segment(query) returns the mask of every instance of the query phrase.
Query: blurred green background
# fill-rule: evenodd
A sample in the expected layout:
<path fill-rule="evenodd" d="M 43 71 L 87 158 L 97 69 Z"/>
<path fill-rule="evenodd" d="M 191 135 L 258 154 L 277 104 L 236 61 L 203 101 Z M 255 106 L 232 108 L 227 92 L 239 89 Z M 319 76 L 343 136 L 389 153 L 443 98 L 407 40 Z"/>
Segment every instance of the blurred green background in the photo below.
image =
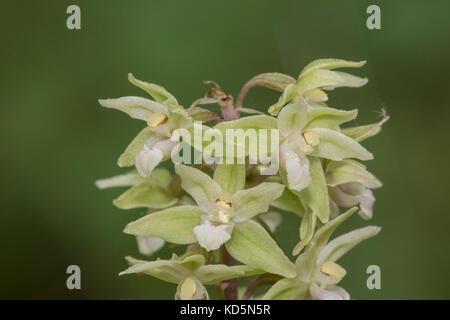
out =
<path fill-rule="evenodd" d="M 448 105 L 450 54 L 450 1 L 264 1 L 143 1 L 3 1 L 0 17 L 2 67 L 0 74 L 1 102 L 0 124 L 2 183 L 1 198 L 2 226 L 0 236 L 2 255 L 0 267 L 0 298 L 117 299 L 138 299 L 173 298 L 175 287 L 150 277 L 138 276 L 117 277 L 126 266 L 124 255 L 138 255 L 134 238 L 122 233 L 123 226 L 140 215 L 144 210 L 122 211 L 113 207 L 112 201 L 122 190 L 96 190 L 94 180 L 123 172 L 116 165 L 116 159 L 143 125 L 119 112 L 100 108 L 97 98 L 145 94 L 127 82 L 126 74 L 131 71 L 140 79 L 162 84 L 186 106 L 207 91 L 201 80 L 216 80 L 226 92 L 236 95 L 244 82 L 258 73 L 276 71 L 296 76 L 304 65 L 315 59 L 332 57 L 368 61 L 366 67 L 350 72 L 370 78 L 368 85 L 359 89 L 343 88 L 330 93 L 330 106 L 348 109 L 358 106 L 360 113 L 356 124 L 375 122 L 382 106 L 392 117 L 380 135 L 363 144 L 376 155 L 368 166 L 384 183 L 384 187 L 374 192 L 377 198 L 372 223 L 384 227 L 379 236 L 360 245 L 341 261 L 349 273 L 342 283 L 355 299 L 450 299 L 450 238 L 448 145 L 450 113 Z M 284 222 L 277 232 L 287 253 L 298 239 L 298 219 L 286 214 Z M 263 110 L 277 99 L 277 94 L 258 87 L 246 98 L 246 106 Z M 69 264 L 80 265 L 82 272 L 82 290 L 67 291 L 65 270 Z M 82 30 L 71 31 L 66 28 L 66 8 L 70 3 L 81 6 Z M 381 6 L 382 30 L 368 30 L 366 9 L 370 3 Z M 368 290 L 366 268 L 372 264 L 380 265 L 382 274 L 382 290 Z M 339 232 L 368 224 L 355 216 Z M 171 249 L 165 248 L 158 256 L 168 257 Z"/>

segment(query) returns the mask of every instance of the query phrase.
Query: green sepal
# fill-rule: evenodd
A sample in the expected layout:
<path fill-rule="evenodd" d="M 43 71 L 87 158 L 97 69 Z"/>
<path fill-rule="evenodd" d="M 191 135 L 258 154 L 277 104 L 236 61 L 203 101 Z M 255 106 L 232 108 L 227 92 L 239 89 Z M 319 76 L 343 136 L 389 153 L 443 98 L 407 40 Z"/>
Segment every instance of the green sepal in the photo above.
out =
<path fill-rule="evenodd" d="M 193 228 L 201 223 L 201 217 L 203 213 L 197 206 L 178 206 L 151 213 L 135 221 L 130 223 L 125 227 L 124 232 L 129 234 L 138 235 L 151 236 L 161 238 L 169 242 L 177 244 L 190 244 L 196 242 L 197 240 L 193 231 Z"/>
<path fill-rule="evenodd" d="M 295 267 L 264 228 L 253 220 L 249 220 L 244 222 L 236 224 L 230 240 L 225 243 L 226 248 L 232 257 L 241 262 L 255 269 L 277 274 L 285 277 L 290 278 L 295 276 Z"/>

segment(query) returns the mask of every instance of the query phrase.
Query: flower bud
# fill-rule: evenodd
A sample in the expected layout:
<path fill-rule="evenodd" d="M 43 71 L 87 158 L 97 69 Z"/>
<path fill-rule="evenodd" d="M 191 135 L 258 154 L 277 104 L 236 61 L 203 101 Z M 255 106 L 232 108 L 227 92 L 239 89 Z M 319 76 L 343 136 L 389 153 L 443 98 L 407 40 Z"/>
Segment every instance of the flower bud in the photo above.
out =
<path fill-rule="evenodd" d="M 206 289 L 201 282 L 196 279 L 192 277 L 188 277 L 181 281 L 178 286 L 177 291 L 175 298 L 177 300 L 209 300 L 209 295 Z"/>

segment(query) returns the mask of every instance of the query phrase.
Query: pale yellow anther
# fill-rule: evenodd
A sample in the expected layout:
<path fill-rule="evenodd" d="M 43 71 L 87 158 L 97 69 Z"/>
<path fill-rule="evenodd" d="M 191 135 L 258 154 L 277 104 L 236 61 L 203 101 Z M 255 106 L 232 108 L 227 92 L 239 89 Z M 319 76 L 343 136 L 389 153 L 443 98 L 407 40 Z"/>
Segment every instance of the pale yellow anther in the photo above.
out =
<path fill-rule="evenodd" d="M 230 217 L 227 213 L 223 211 L 219 211 L 218 216 L 219 221 L 222 223 L 226 224 L 230 222 Z"/>
<path fill-rule="evenodd" d="M 229 223 L 231 220 L 233 215 L 233 211 L 231 201 L 231 196 L 229 193 L 225 192 L 217 199 L 216 200 L 216 206 L 218 218 L 221 223 Z"/>
<path fill-rule="evenodd" d="M 148 126 L 153 127 L 157 127 L 165 124 L 166 122 L 167 124 L 168 119 L 167 115 L 161 112 L 156 112 L 151 115 L 147 122 Z"/>
<path fill-rule="evenodd" d="M 327 101 L 328 99 L 328 97 L 326 93 L 322 90 L 318 88 L 311 90 L 306 93 L 305 96 L 306 99 L 311 102 L 320 102 Z"/>
<path fill-rule="evenodd" d="M 339 265 L 333 262 L 330 261 L 326 261 L 320 268 L 320 272 L 327 276 L 330 276 L 334 278 L 336 282 L 339 282 L 346 274 L 346 270 Z"/>
<path fill-rule="evenodd" d="M 232 207 L 231 202 L 221 198 L 216 199 L 216 205 L 218 214 L 218 218 L 221 223 L 229 223 L 231 219 L 230 212 Z"/>
<path fill-rule="evenodd" d="M 313 147 L 317 146 L 320 142 L 320 140 L 319 136 L 316 132 L 312 131 L 305 131 L 301 133 L 306 143 L 312 147 Z"/>
<path fill-rule="evenodd" d="M 194 279 L 193 279 L 189 277 L 185 279 L 181 285 L 180 290 L 180 300 L 192 300 L 197 290 L 197 285 Z"/>

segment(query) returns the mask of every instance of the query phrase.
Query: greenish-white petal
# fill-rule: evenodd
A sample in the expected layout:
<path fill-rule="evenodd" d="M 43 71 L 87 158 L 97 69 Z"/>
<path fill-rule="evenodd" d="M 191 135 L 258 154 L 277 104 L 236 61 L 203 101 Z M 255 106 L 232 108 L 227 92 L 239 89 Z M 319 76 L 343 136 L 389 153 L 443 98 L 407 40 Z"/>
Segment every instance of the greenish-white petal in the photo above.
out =
<path fill-rule="evenodd" d="M 153 113 L 159 112 L 163 113 L 167 115 L 168 111 L 166 107 L 154 101 L 145 98 L 132 96 L 128 96 L 115 99 L 100 99 L 99 101 L 100 105 L 107 108 L 111 108 L 116 109 L 128 114 L 132 118 L 147 121 Z"/>
<path fill-rule="evenodd" d="M 276 103 L 269 107 L 268 112 L 270 114 L 274 116 L 278 115 L 278 114 L 285 105 L 294 99 L 297 94 L 297 86 L 294 84 L 290 84 L 288 85 L 287 85 L 282 94 Z"/>
<path fill-rule="evenodd" d="M 119 275 L 131 274 L 136 273 L 143 273 L 154 277 L 164 281 L 177 284 L 191 273 L 191 270 L 180 265 L 175 262 L 168 260 L 160 260 L 148 262 L 127 257 L 127 260 L 132 266 L 125 270 L 120 273 Z"/>
<path fill-rule="evenodd" d="M 359 143 L 343 134 L 337 131 L 324 128 L 314 128 L 308 130 L 315 132 L 319 136 L 320 142 L 314 149 L 311 154 L 315 156 L 337 161 L 339 161 L 348 158 L 355 158 L 361 160 L 369 160 L 373 159 L 373 155 L 363 147 Z"/>
<path fill-rule="evenodd" d="M 299 78 L 307 75 L 307 74 L 319 69 L 327 69 L 329 70 L 339 68 L 349 67 L 353 68 L 357 67 L 361 67 L 365 65 L 366 61 L 361 61 L 357 62 L 353 61 L 349 61 L 341 59 L 327 58 L 322 59 L 317 59 L 305 66 L 301 73 L 300 72 Z"/>
<path fill-rule="evenodd" d="M 280 213 L 273 211 L 269 211 L 266 213 L 260 214 L 258 217 L 268 228 L 273 234 L 277 228 L 281 223 L 282 221 L 282 217 Z"/>
<path fill-rule="evenodd" d="M 294 256 L 299 254 L 303 249 L 305 247 L 309 244 L 313 237 L 316 227 L 316 215 L 311 212 L 312 211 L 307 211 L 307 212 L 303 217 L 300 227 L 300 241 L 294 248 L 292 253 Z"/>
<path fill-rule="evenodd" d="M 201 107 L 195 106 L 194 106 L 187 109 L 186 110 L 187 114 L 194 120 L 192 121 L 199 121 L 203 123 L 208 122 L 214 120 L 218 120 L 219 116 L 215 113 L 210 110 Z"/>
<path fill-rule="evenodd" d="M 223 132 L 227 129 L 241 129 L 245 130 L 250 129 L 277 129 L 277 122 L 276 118 L 266 115 L 257 115 L 253 116 L 249 116 L 235 120 L 222 122 L 213 127 Z"/>
<path fill-rule="evenodd" d="M 315 248 L 316 250 L 320 251 L 326 244 L 334 231 L 340 225 L 346 220 L 355 212 L 358 211 L 356 207 L 351 208 L 334 219 L 330 221 L 317 230 L 311 242 L 311 246 Z"/>
<path fill-rule="evenodd" d="M 215 265 L 206 265 L 202 266 L 196 270 L 195 269 L 194 275 L 204 284 L 209 285 L 217 283 L 224 280 L 243 277 L 247 275 L 245 271 L 243 270 L 242 266 L 229 266 L 221 264 L 217 264 Z"/>
<path fill-rule="evenodd" d="M 351 182 L 358 182 L 371 189 L 381 187 L 382 183 L 372 174 L 366 170 L 365 166 L 361 164 L 354 160 L 346 159 L 346 160 L 335 162 L 331 162 L 327 167 L 326 179 L 329 186 L 335 186 L 340 185 Z"/>
<path fill-rule="evenodd" d="M 326 128 L 335 130 L 343 123 L 350 121 L 356 118 L 358 111 L 357 109 L 352 110 L 348 111 L 344 110 L 340 110 L 327 107 L 316 107 L 309 110 L 307 115 L 308 119 L 306 124 L 305 129 L 314 128 Z"/>
<path fill-rule="evenodd" d="M 138 184 L 139 184 L 145 181 L 145 179 L 140 176 L 135 169 L 124 174 L 119 175 L 109 178 L 101 179 L 96 181 L 96 186 L 100 189 L 110 188 L 115 187 L 119 187 L 132 186 Z"/>
<path fill-rule="evenodd" d="M 234 193 L 231 199 L 231 203 L 235 214 L 233 221 L 240 222 L 250 219 L 260 213 L 266 212 L 273 201 L 280 197 L 285 187 L 284 185 L 273 182 L 264 182 L 252 188 L 238 191 Z"/>
<path fill-rule="evenodd" d="M 168 120 L 171 126 L 176 129 L 177 128 L 189 128 L 192 124 L 192 119 L 186 111 L 187 110 L 181 109 L 172 109 L 170 113 L 169 120 Z"/>
<path fill-rule="evenodd" d="M 161 238 L 169 242 L 177 244 L 188 244 L 196 242 L 197 240 L 193 231 L 193 228 L 201 223 L 201 217 L 203 213 L 198 207 L 192 206 L 178 206 L 149 214 L 135 221 L 130 223 L 125 227 L 124 232 L 130 234 L 152 236 Z"/>
<path fill-rule="evenodd" d="M 232 194 L 236 193 L 235 192 L 243 189 L 245 185 L 246 173 L 246 168 L 245 164 L 219 164 L 216 169 L 214 173 L 213 180 L 220 185 L 223 191 Z"/>
<path fill-rule="evenodd" d="M 293 194 L 288 188 L 285 188 L 282 194 L 278 199 L 274 200 L 271 204 L 275 208 L 290 212 L 292 212 L 300 216 L 301 217 L 303 216 L 305 212 L 305 208 L 302 202 L 297 195 Z"/>
<path fill-rule="evenodd" d="M 293 264 L 286 256 L 277 244 L 262 226 L 252 220 L 250 220 L 236 224 L 230 240 L 225 243 L 228 252 L 237 260 L 255 269 L 262 270 L 289 278 L 295 277 L 295 268 Z"/>
<path fill-rule="evenodd" d="M 295 84 L 296 80 L 292 77 L 288 75 L 280 73 L 264 73 L 257 76 L 250 80 L 251 86 L 260 86 L 268 88 L 274 90 L 282 92 L 289 84 Z"/>
<path fill-rule="evenodd" d="M 376 123 L 367 125 L 353 127 L 347 128 L 342 129 L 342 133 L 355 140 L 358 142 L 360 142 L 370 137 L 374 136 L 380 132 L 382 128 L 382 125 L 389 120 L 389 116 L 386 116 L 380 121 Z"/>
<path fill-rule="evenodd" d="M 181 259 L 176 262 L 179 264 L 191 270 L 194 270 L 204 265 L 205 263 L 205 258 L 203 255 L 199 254 L 192 254 L 185 257 L 179 258 Z"/>
<path fill-rule="evenodd" d="M 154 134 L 151 130 L 151 128 L 147 126 L 138 133 L 138 134 L 131 142 L 120 156 L 117 163 L 121 167 L 126 167 L 134 165 L 136 156 L 144 147 L 145 142 Z"/>
<path fill-rule="evenodd" d="M 155 168 L 150 176 L 146 180 L 148 184 L 160 186 L 164 188 L 168 188 L 172 180 L 172 176 L 169 170 L 165 168 Z"/>
<path fill-rule="evenodd" d="M 278 127 L 282 136 L 287 136 L 291 134 L 296 132 L 298 135 L 308 122 L 308 116 L 306 104 L 299 102 L 289 104 L 283 108 L 279 114 L 277 119 Z"/>
<path fill-rule="evenodd" d="M 317 265 L 317 260 L 320 253 L 327 243 L 334 230 L 346 220 L 355 212 L 358 210 L 355 206 L 344 213 L 335 218 L 336 219 L 331 220 L 318 229 L 316 231 L 312 239 L 305 252 L 299 255 L 295 263 L 299 279 L 304 282 L 309 282 L 312 277 Z"/>
<path fill-rule="evenodd" d="M 152 255 L 159 250 L 164 246 L 165 242 L 164 240 L 156 237 L 146 236 L 136 236 L 138 247 L 139 252 L 143 255 L 150 256 Z"/>
<path fill-rule="evenodd" d="M 309 157 L 310 163 L 310 168 L 311 182 L 308 187 L 299 192 L 293 191 L 294 193 L 299 195 L 304 202 L 311 208 L 314 214 L 324 223 L 328 221 L 330 212 L 328 190 L 322 165 L 320 159 L 316 157 Z"/>
<path fill-rule="evenodd" d="M 215 202 L 223 192 L 221 188 L 210 176 L 203 172 L 195 168 L 183 165 L 176 165 L 175 168 L 176 173 L 181 177 L 182 183 L 182 188 L 194 198 L 200 208 L 206 212 L 212 211 L 215 206 Z"/>
<path fill-rule="evenodd" d="M 278 281 L 266 292 L 262 299 L 265 300 L 303 300 L 305 297 L 308 290 L 308 285 L 300 281 L 296 278 L 290 279 L 285 278 Z"/>
<path fill-rule="evenodd" d="M 376 226 L 368 226 L 363 228 L 357 229 L 345 234 L 338 237 L 329 242 L 323 249 L 320 253 L 317 262 L 319 265 L 327 261 L 334 262 L 341 258 L 341 257 L 355 246 L 361 242 L 376 235 L 380 232 L 381 228 Z"/>
<path fill-rule="evenodd" d="M 122 194 L 116 199 L 113 202 L 116 207 L 123 209 L 131 209 L 135 208 L 144 207 L 155 209 L 160 209 L 169 207 L 177 203 L 178 199 L 161 187 L 153 186 L 145 182 L 140 184 L 139 184 L 132 187 Z"/>
<path fill-rule="evenodd" d="M 132 73 L 129 73 L 128 76 L 129 81 L 136 86 L 147 92 L 156 102 L 161 103 L 167 103 L 169 106 L 178 105 L 176 98 L 171 94 L 163 87 L 159 85 L 154 84 L 139 80 L 134 77 Z"/>
<path fill-rule="evenodd" d="M 304 76 L 300 77 L 297 85 L 300 92 L 305 92 L 317 88 L 322 88 L 327 90 L 331 90 L 338 87 L 361 87 L 367 83 L 367 78 L 362 78 L 348 74 L 343 72 L 332 71 L 321 69 L 313 71 Z"/>

